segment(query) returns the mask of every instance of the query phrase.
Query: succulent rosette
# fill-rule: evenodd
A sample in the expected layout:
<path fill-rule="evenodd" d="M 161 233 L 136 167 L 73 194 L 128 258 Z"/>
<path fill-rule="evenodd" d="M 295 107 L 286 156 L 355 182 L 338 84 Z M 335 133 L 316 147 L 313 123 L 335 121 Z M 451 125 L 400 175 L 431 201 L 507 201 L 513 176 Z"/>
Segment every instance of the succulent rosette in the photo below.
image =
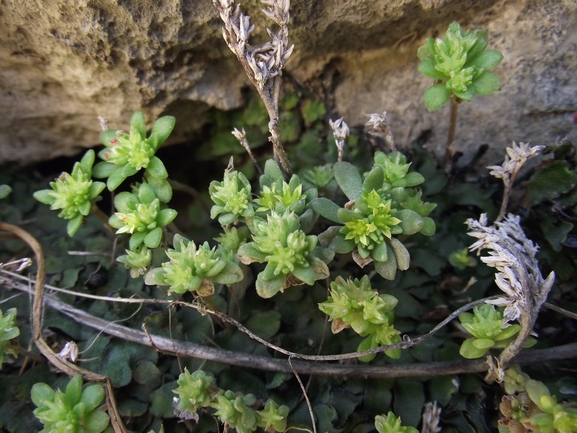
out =
<path fill-rule="evenodd" d="M 208 296 L 214 294 L 214 283 L 221 284 L 232 284 L 242 280 L 244 276 L 242 271 L 236 263 L 228 260 L 221 250 L 210 246 L 207 242 L 198 246 L 193 242 L 177 234 L 173 240 L 174 249 L 168 249 L 166 253 L 170 261 L 163 263 L 161 267 L 150 270 L 145 277 L 146 284 L 153 285 L 169 286 L 169 293 L 174 292 L 180 294 L 190 291 L 196 292 L 201 296 Z"/>
<path fill-rule="evenodd" d="M 437 205 L 421 201 L 421 192 L 413 188 L 425 180 L 419 173 L 411 172 L 404 156 L 397 151 L 387 155 L 381 152 L 376 152 L 374 166 L 363 179 L 356 168 L 348 162 L 337 162 L 334 166 L 334 174 L 338 185 L 349 200 L 343 208 L 327 198 L 318 198 L 311 201 L 311 209 L 331 221 L 343 225 L 330 227 L 318 236 L 321 245 L 341 254 L 353 252 L 353 259 L 361 268 L 374 261 L 378 273 L 386 279 L 394 279 L 397 270 L 407 270 L 410 263 L 410 254 L 403 244 L 393 236 L 417 234 L 430 235 L 435 233 L 435 223 L 428 215 Z"/>
<path fill-rule="evenodd" d="M 381 294 L 372 289 L 368 275 L 359 280 L 345 280 L 340 276 L 330 284 L 330 294 L 328 300 L 319 304 L 319 308 L 323 313 L 327 314 L 332 322 L 331 329 L 333 333 L 338 333 L 347 328 L 351 328 L 362 337 L 366 337 L 359 345 L 358 350 L 362 351 L 376 348 L 383 345 L 395 344 L 401 341 L 400 332 L 393 327 L 394 314 L 393 310 L 399 301 L 393 295 Z M 401 353 L 399 348 L 385 351 L 386 356 L 397 359 Z M 371 361 L 375 356 L 374 354 L 358 358 L 363 361 Z"/>
<path fill-rule="evenodd" d="M 132 235 L 129 242 L 129 249 L 134 250 L 143 243 L 149 248 L 157 248 L 160 244 L 162 237 L 162 228 L 174 220 L 177 214 L 176 210 L 166 207 L 157 196 L 153 188 L 148 183 L 142 183 L 134 188 L 134 193 L 124 192 L 119 193 L 115 198 L 114 202 L 117 212 L 110 217 L 109 223 L 112 227 L 117 229 L 116 234 L 128 233 Z"/>
<path fill-rule="evenodd" d="M 60 175 L 55 181 L 50 183 L 51 189 L 42 190 L 34 193 L 34 198 L 39 201 L 50 206 L 51 210 L 61 210 L 59 217 L 68 220 L 67 231 L 69 236 L 74 236 L 81 225 L 84 217 L 90 213 L 93 204 L 99 195 L 105 187 L 104 182 L 92 181 L 92 168 L 95 158 L 95 154 L 93 150 L 88 150 L 79 163 L 75 163 L 71 174 L 65 172 Z"/>
<path fill-rule="evenodd" d="M 313 235 L 306 235 L 300 228 L 300 218 L 293 212 L 287 210 L 284 214 L 279 214 L 273 211 L 265 219 L 256 217 L 251 220 L 249 227 L 252 233 L 252 241 L 241 246 L 238 251 L 238 257 L 242 263 L 247 264 L 255 262 L 266 263 L 265 269 L 258 274 L 256 285 L 257 292 L 261 297 L 268 298 L 290 286 L 304 284 L 313 285 L 315 281 L 330 276 L 327 264 L 333 258 L 334 254 L 326 249 L 317 246 L 318 238 Z"/>
<path fill-rule="evenodd" d="M 209 187 L 209 192 L 211 199 L 215 204 L 211 209 L 211 219 L 218 218 L 219 222 L 222 226 L 227 226 L 239 220 L 254 216 L 254 210 L 251 201 L 251 187 L 250 183 L 244 174 L 235 170 L 225 170 L 223 182 L 213 181 Z"/>
<path fill-rule="evenodd" d="M 38 408 L 34 410 L 34 414 L 44 425 L 43 433 L 56 432 L 99 433 L 106 429 L 109 423 L 109 416 L 99 408 L 105 396 L 105 391 L 101 385 L 91 385 L 83 389 L 82 384 L 82 377 L 79 375 L 72 378 L 66 387 L 65 392 L 58 390 L 54 391 L 50 386 L 44 383 L 37 383 L 33 385 L 31 392 L 32 401 Z"/>
<path fill-rule="evenodd" d="M 460 348 L 460 354 L 467 359 L 481 358 L 489 350 L 493 348 L 504 348 L 512 341 L 521 329 L 521 325 L 508 323 L 504 320 L 503 313 L 504 308 L 496 308 L 494 305 L 484 304 L 474 308 L 473 313 L 464 313 L 459 316 L 462 325 L 473 337 L 465 340 Z M 524 347 L 530 347 L 536 343 L 535 338 L 529 337 Z"/>
<path fill-rule="evenodd" d="M 94 169 L 94 176 L 98 178 L 107 178 L 107 186 L 109 190 L 113 191 L 128 177 L 133 175 L 142 169 L 146 169 L 145 175 L 149 181 L 157 190 L 157 194 L 161 201 L 166 202 L 170 200 L 171 189 L 166 179 L 168 174 L 161 160 L 155 154 L 159 147 L 166 141 L 175 126 L 175 118 L 171 116 L 165 116 L 156 120 L 148 137 L 146 133 L 146 123 L 142 111 L 136 111 L 131 118 L 129 134 L 111 129 L 101 132 L 100 139 L 106 148 L 99 152 L 99 156 L 103 161 L 96 165 Z"/>
<path fill-rule="evenodd" d="M 453 95 L 461 100 L 471 101 L 476 94 L 485 95 L 501 89 L 501 84 L 498 76 L 487 70 L 498 65 L 504 57 L 498 50 L 486 50 L 488 43 L 487 32 L 482 30 L 463 31 L 461 27 L 457 22 L 453 22 L 449 26 L 444 38 L 427 38 L 425 45 L 419 48 L 418 56 L 421 61 L 418 69 L 423 75 L 435 79 L 436 83 L 427 89 L 424 96 L 424 101 L 428 110 L 433 111 L 444 105 L 449 99 Z"/>

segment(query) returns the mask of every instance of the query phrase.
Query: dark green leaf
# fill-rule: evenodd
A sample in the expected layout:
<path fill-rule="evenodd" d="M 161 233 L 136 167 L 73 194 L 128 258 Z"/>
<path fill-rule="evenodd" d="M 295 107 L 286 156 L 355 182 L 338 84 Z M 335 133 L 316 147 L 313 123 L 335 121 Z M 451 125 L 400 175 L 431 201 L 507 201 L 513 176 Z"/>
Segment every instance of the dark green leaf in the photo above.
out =
<path fill-rule="evenodd" d="M 280 327 L 280 315 L 277 311 L 271 310 L 272 311 L 258 312 L 253 312 L 245 323 L 245 326 L 254 333 L 264 339 L 269 339 L 277 333 Z"/>
<path fill-rule="evenodd" d="M 315 199 L 311 201 L 309 205 L 312 210 L 327 219 L 334 222 L 339 223 L 339 219 L 338 214 L 339 206 L 331 200 L 323 197 Z"/>
<path fill-rule="evenodd" d="M 577 173 L 570 168 L 569 164 L 565 161 L 553 161 L 550 164 L 539 170 L 532 176 L 529 182 L 528 194 L 529 204 L 532 205 L 548 200 L 553 200 L 561 195 L 570 191 L 577 186 Z"/>
<path fill-rule="evenodd" d="M 363 188 L 361 176 L 355 166 L 347 162 L 336 162 L 333 167 L 335 178 L 340 188 L 347 197 L 351 200 L 355 200 L 362 195 Z"/>
<path fill-rule="evenodd" d="M 402 419 L 402 424 L 404 425 L 416 427 L 420 421 L 422 409 L 425 403 L 425 395 L 422 383 L 412 379 L 396 379 L 393 391 L 393 410 L 396 415 Z"/>

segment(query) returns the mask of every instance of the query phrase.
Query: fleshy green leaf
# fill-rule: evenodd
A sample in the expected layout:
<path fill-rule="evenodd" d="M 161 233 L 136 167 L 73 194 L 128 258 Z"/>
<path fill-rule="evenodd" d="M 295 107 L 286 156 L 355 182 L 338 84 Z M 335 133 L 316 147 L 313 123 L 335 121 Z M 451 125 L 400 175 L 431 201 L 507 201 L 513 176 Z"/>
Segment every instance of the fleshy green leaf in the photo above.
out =
<path fill-rule="evenodd" d="M 261 298 L 267 299 L 272 297 L 278 293 L 283 287 L 285 283 L 285 276 L 282 274 L 276 277 L 269 280 L 264 280 L 262 271 L 257 277 L 256 283 L 256 287 L 257 293 Z"/>
<path fill-rule="evenodd" d="M 351 200 L 355 200 L 362 195 L 363 188 L 361 176 L 355 166 L 347 162 L 336 162 L 333 167 L 335 179 L 340 188 L 347 197 Z"/>
<path fill-rule="evenodd" d="M 130 124 L 131 132 L 134 131 L 143 141 L 146 137 L 146 123 L 144 115 L 142 111 L 139 110 L 134 112 L 131 118 Z"/>
<path fill-rule="evenodd" d="M 338 215 L 339 206 L 331 200 L 323 197 L 315 199 L 311 201 L 309 205 L 312 210 L 327 219 L 334 222 L 339 223 L 340 221 Z"/>
<path fill-rule="evenodd" d="M 443 73 L 439 71 L 435 68 L 433 60 L 427 58 L 420 63 L 418 67 L 418 71 L 422 74 L 428 77 L 432 78 L 436 80 L 443 80 L 448 78 Z M 424 46 L 420 48 L 425 48 Z"/>
<path fill-rule="evenodd" d="M 94 166 L 92 172 L 92 176 L 95 178 L 106 178 L 108 177 L 119 168 L 115 165 L 107 162 L 102 161 Z"/>
<path fill-rule="evenodd" d="M 157 217 L 157 222 L 160 227 L 163 227 L 169 224 L 175 219 L 177 215 L 177 211 L 173 209 L 169 208 L 160 211 Z"/>
<path fill-rule="evenodd" d="M 149 140 L 156 150 L 164 143 L 171 133 L 175 125 L 175 118 L 172 116 L 165 116 L 156 120 L 152 128 L 150 135 Z"/>
<path fill-rule="evenodd" d="M 104 388 L 100 385 L 91 385 L 87 387 L 82 392 L 80 399 L 86 406 L 87 411 L 91 411 L 97 408 L 103 400 L 105 396 Z"/>
<path fill-rule="evenodd" d="M 69 221 L 67 225 L 67 234 L 71 237 L 73 237 L 81 226 L 83 221 L 84 216 L 81 213 L 74 218 L 70 220 Z"/>
<path fill-rule="evenodd" d="M 168 177 L 168 173 L 162 161 L 157 157 L 153 156 L 150 160 L 146 170 L 149 176 L 160 179 L 165 179 Z"/>
<path fill-rule="evenodd" d="M 481 53 L 470 62 L 467 62 L 466 66 L 468 67 L 471 66 L 479 70 L 485 71 L 499 64 L 503 59 L 502 53 L 496 50 L 486 50 Z"/>
<path fill-rule="evenodd" d="M 67 385 L 65 392 L 67 400 L 71 403 L 72 406 L 76 405 L 77 403 L 81 401 L 82 389 L 82 375 L 78 375 L 71 378 Z"/>
<path fill-rule="evenodd" d="M 101 410 L 94 410 L 86 415 L 85 420 L 84 418 L 85 429 L 87 433 L 100 433 L 104 431 L 108 426 L 110 419 L 108 415 Z"/>
<path fill-rule="evenodd" d="M 430 111 L 434 111 L 443 106 L 449 99 L 451 95 L 451 91 L 442 83 L 440 84 L 435 84 L 429 87 L 425 92 L 424 97 L 424 101 L 426 108 Z"/>
<path fill-rule="evenodd" d="M 482 95 L 486 95 L 494 92 L 495 91 L 501 90 L 501 83 L 498 77 L 494 73 L 486 71 L 473 81 L 473 87 L 476 93 Z"/>
<path fill-rule="evenodd" d="M 150 270 L 145 276 L 144 282 L 148 285 L 167 285 L 166 282 L 164 275 L 164 269 L 160 267 L 159 268 L 155 268 Z"/>
<path fill-rule="evenodd" d="M 156 248 L 159 246 L 162 239 L 162 229 L 159 227 L 157 227 L 151 231 L 144 237 L 143 241 L 145 245 L 149 248 Z"/>

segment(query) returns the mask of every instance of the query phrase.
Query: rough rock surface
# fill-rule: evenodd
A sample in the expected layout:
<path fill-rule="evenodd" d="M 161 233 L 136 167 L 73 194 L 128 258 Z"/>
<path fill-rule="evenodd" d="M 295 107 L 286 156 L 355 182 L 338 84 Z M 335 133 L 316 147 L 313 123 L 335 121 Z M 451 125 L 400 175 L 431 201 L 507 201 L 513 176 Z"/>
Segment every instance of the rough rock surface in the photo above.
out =
<path fill-rule="evenodd" d="M 166 111 L 178 117 L 174 140 L 185 140 L 206 121 L 206 113 L 211 107 L 230 109 L 243 104 L 241 89 L 249 83 L 238 63 L 221 38 L 219 19 L 209 0 L 103 0 L 23 1 L 5 0 L 0 3 L 0 162 L 26 163 L 76 153 L 81 148 L 98 144 L 98 114 L 108 117 L 113 125 L 124 126 L 135 109 L 143 108 L 149 119 Z M 455 148 L 468 151 L 483 143 L 491 144 L 494 154 L 514 140 L 546 145 L 565 137 L 577 143 L 577 131 L 572 114 L 577 111 L 577 30 L 577 2 L 573 0 L 316 0 L 292 0 L 291 41 L 297 46 L 286 70 L 298 81 L 323 91 L 334 103 L 334 114 L 342 115 L 351 126 L 366 122 L 365 113 L 387 111 L 399 145 L 424 136 L 428 145 L 442 151 L 448 125 L 448 106 L 429 114 L 422 104 L 422 94 L 432 81 L 418 74 L 416 51 L 426 38 L 442 34 L 450 22 L 457 19 L 465 28 L 487 28 L 491 47 L 501 50 L 506 58 L 494 71 L 502 78 L 503 91 L 461 105 Z M 265 21 L 255 0 L 243 1 L 256 24 L 255 38 L 263 37 Z"/>

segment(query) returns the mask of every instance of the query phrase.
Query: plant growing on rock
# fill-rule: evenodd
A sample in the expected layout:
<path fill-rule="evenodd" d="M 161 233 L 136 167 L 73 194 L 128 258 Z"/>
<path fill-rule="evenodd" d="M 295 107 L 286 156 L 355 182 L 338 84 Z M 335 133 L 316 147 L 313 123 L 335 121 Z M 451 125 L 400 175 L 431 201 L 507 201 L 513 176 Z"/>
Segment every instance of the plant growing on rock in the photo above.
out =
<path fill-rule="evenodd" d="M 418 57 L 421 61 L 418 67 L 420 73 L 437 81 L 426 90 L 424 97 L 424 103 L 429 111 L 437 110 L 451 99 L 451 118 L 445 156 L 444 165 L 448 163 L 450 156 L 449 146 L 453 143 L 456 126 L 458 105 L 463 101 L 472 101 L 475 95 L 487 95 L 501 89 L 500 79 L 492 72 L 487 70 L 498 65 L 504 57 L 498 50 L 487 50 L 488 42 L 487 32 L 479 29 L 464 31 L 456 21 L 449 25 L 444 38 L 427 38 L 425 44 L 418 49 Z"/>
<path fill-rule="evenodd" d="M 530 342 L 537 314 L 553 285 L 554 273 L 544 278 L 539 268 L 536 245 L 524 234 L 519 217 L 506 213 L 508 197 L 521 164 L 541 150 L 522 144 L 508 149 L 504 165 L 490 167 L 492 174 L 504 180 L 505 192 L 500 214 L 491 225 L 486 214 L 475 220 L 477 207 L 492 209 L 492 199 L 483 191 L 485 201 L 466 200 L 480 191 L 468 183 L 455 198 L 458 178 L 449 183 L 434 159 L 416 148 L 410 163 L 395 143 L 386 113 L 370 115 L 368 133 L 382 138 L 389 152 L 372 151 L 342 119 L 329 122 L 336 146 L 321 151 L 328 128 L 321 124 L 326 107 L 298 90 L 286 96 L 281 108 L 290 106 L 289 127 L 281 130 L 296 142 L 292 168 L 279 137 L 284 113 L 279 111 L 280 75 L 293 49 L 288 45 L 288 0 L 265 0 L 265 12 L 278 26 L 262 46 L 249 45 L 250 20 L 232 0 L 214 0 L 225 26 L 224 40 L 240 60 L 265 105 L 251 104 L 248 114 L 230 116 L 235 121 L 248 116 L 260 132 L 259 146 L 266 142 L 267 126 L 274 155 L 261 168 L 247 138 L 252 135 L 239 125 L 232 132 L 256 167 L 246 159 L 235 169 L 232 158 L 222 178 L 209 185 L 210 212 L 197 191 L 188 213 L 195 219 L 202 208 L 215 223 L 203 217 L 180 233 L 174 223 L 176 212 L 168 205 L 173 193 L 164 164 L 155 153 L 174 127 L 174 118 L 162 117 L 147 135 L 143 113 L 133 114 L 129 134 L 110 129 L 102 133 L 101 161 L 90 175 L 95 153 L 78 163 L 77 183 L 89 190 L 68 201 L 82 214 L 96 199 L 92 190 L 105 187 L 91 177 L 106 179 L 109 190 L 117 190 L 128 177 L 142 171 L 142 180 L 114 197 L 115 211 L 107 221 L 129 248 L 118 258 L 136 279 L 126 283 L 124 270 L 111 267 L 110 272 L 119 303 L 108 312 L 99 298 L 84 311 L 73 311 L 106 332 L 155 347 L 136 347 L 131 343 L 98 335 L 93 343 L 99 356 L 83 360 L 123 389 L 121 410 L 133 431 L 159 431 L 161 418 L 177 430 L 212 428 L 216 418 L 228 432 L 279 431 L 303 428 L 307 407 L 314 427 L 322 431 L 368 431 L 412 433 L 417 425 L 424 405 L 422 432 L 439 433 L 441 407 L 461 406 L 464 389 L 479 388 L 475 378 L 454 375 L 454 370 L 430 380 L 394 379 L 358 381 L 351 376 L 389 377 L 399 374 L 430 374 L 429 367 L 442 368 L 457 355 L 452 335 L 435 334 L 457 316 L 470 335 L 459 351 L 466 358 L 477 358 L 502 348 L 498 362 L 489 356 L 490 376 L 521 395 L 512 410 L 538 431 L 570 431 L 574 426 L 574 413 L 537 385 L 534 400 L 527 377 L 504 370 L 513 357 Z M 488 70 L 501 56 L 488 50 L 484 31 L 464 32 L 454 23 L 443 40 L 431 41 L 419 52 L 422 70 L 439 81 L 426 94 L 427 108 L 487 93 L 496 79 Z M 95 405 L 102 389 L 86 387 L 87 397 L 75 377 L 64 393 L 39 385 L 33 393 L 40 419 L 64 427 L 100 431 L 109 421 Z M 481 294 L 494 278 L 462 249 L 465 234 L 454 231 L 467 218 L 468 234 L 478 239 L 469 250 L 489 252 L 478 260 L 495 269 L 494 283 L 505 293 L 497 297 L 465 301 L 465 297 Z M 84 263 L 53 278 L 67 288 L 74 282 L 92 263 Z M 468 421 L 460 408 L 447 413 L 447 432 Z M 273 370 L 269 375 L 231 369 L 223 363 Z M 346 360 L 372 361 L 382 351 L 390 358 L 370 365 L 347 365 Z M 467 405 L 476 409 L 484 403 L 480 392 L 467 395 Z M 127 305 L 141 301 L 155 306 L 127 314 Z M 235 140 L 230 137 L 213 155 L 227 154 Z M 320 313 L 327 315 L 334 335 L 327 337 Z M 436 326 L 430 324 L 453 307 L 459 309 Z M 299 371 L 311 372 L 310 387 L 301 383 Z M 187 371 L 201 359 L 208 373 Z M 116 322 L 143 323 L 143 333 Z M 351 378 L 319 380 L 318 373 Z M 465 290 L 460 290 L 461 276 L 472 277 Z M 302 387 L 305 403 L 295 391 L 294 380 Z M 336 363 L 291 362 L 295 358 Z M 61 300 L 51 296 L 47 305 L 62 305 Z M 532 414 L 517 404 L 530 401 Z M 428 363 L 404 366 L 405 359 Z M 117 417 L 110 428 L 123 431 Z M 483 281 L 466 294 L 477 276 Z M 286 407 L 262 396 L 270 393 Z M 73 306 L 65 304 L 61 311 L 67 316 Z M 309 128 L 299 142 L 300 126 Z M 83 287 L 73 295 L 79 299 L 85 295 Z M 88 340 L 78 342 L 86 354 Z M 455 412 L 462 418 L 451 426 Z M 69 325 L 58 317 L 57 326 Z M 10 323 L 6 335 L 15 334 Z M 224 389 L 217 388 L 213 373 Z M 178 352 L 178 361 L 167 356 Z"/>

